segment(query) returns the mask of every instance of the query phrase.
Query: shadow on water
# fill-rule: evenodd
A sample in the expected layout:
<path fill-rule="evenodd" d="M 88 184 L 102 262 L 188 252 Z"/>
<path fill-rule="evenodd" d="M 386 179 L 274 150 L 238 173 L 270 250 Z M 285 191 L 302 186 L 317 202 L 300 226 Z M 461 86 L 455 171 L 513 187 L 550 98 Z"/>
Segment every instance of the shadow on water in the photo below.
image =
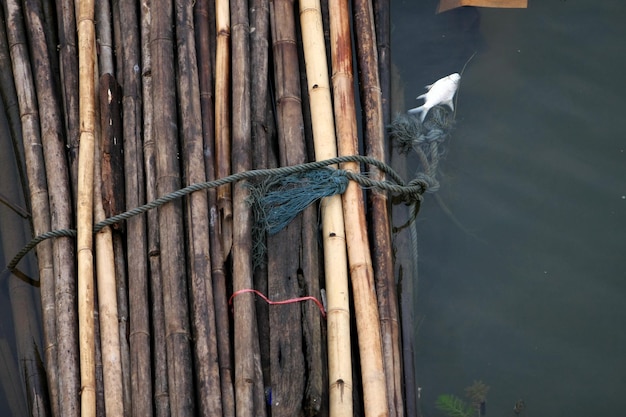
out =
<path fill-rule="evenodd" d="M 41 339 L 40 315 L 41 307 L 37 280 L 32 278 L 37 276 L 33 254 L 28 255 L 18 266 L 21 270 L 11 273 L 4 269 L 11 259 L 30 239 L 30 228 L 27 211 L 17 167 L 4 107 L 0 99 L 0 179 L 0 271 L 0 345 L 0 416 L 25 416 L 38 407 L 46 407 L 47 396 Z"/>
<path fill-rule="evenodd" d="M 466 230 L 459 228 L 432 195 L 427 195 L 418 219 L 419 247 L 419 283 L 414 315 L 422 322 L 415 340 L 417 378 L 423 415 L 431 417 L 443 415 L 434 405 L 441 394 L 464 395 L 464 389 L 479 379 L 491 387 L 487 401 L 488 415 L 513 416 L 517 400 L 524 399 L 525 408 L 520 415 L 551 416 L 623 415 L 626 381 L 625 333 L 621 327 L 626 318 L 624 253 L 626 238 L 626 121 L 623 101 L 626 85 L 621 80 L 626 58 L 625 4 L 615 0 L 601 3 L 565 1 L 531 2 L 527 10 L 465 8 L 435 16 L 436 1 L 393 3 L 393 59 L 402 83 L 404 97 L 393 97 L 403 110 L 419 105 L 415 99 L 427 84 L 460 69 L 473 51 L 478 51 L 461 80 L 456 117 L 456 126 L 447 145 L 446 159 L 440 163 L 438 195 Z M 409 160 L 406 167 L 408 177 L 415 162 Z M 396 239 L 406 243 L 407 236 Z"/>

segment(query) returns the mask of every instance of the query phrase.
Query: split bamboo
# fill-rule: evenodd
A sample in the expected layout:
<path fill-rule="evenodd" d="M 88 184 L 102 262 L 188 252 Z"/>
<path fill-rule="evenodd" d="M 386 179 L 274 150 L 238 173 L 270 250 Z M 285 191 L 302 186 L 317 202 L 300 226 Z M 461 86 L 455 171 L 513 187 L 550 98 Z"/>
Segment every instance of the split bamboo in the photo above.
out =
<path fill-rule="evenodd" d="M 35 94 L 25 37 L 21 19 L 14 2 L 5 2 L 3 13 L 6 18 L 7 30 L 0 33 L 0 68 L 12 68 L 15 81 L 15 85 L 7 70 L 0 72 L 0 88 L 5 110 L 15 109 L 19 114 L 14 123 L 9 124 L 14 141 L 23 140 L 23 145 L 32 221 L 33 233 L 37 235 L 50 230 L 50 214 L 48 193 L 44 168 L 44 163 Z M 44 241 L 36 248 L 38 261 L 44 342 L 44 357 L 46 366 L 51 368 L 47 373 L 49 394 L 53 415 L 59 415 L 59 398 L 57 364 L 57 349 L 52 241 Z M 21 117 L 21 126 L 17 123 Z"/>
<path fill-rule="evenodd" d="M 211 269 L 209 238 L 209 215 L 207 195 L 205 191 L 197 191 L 186 198 L 186 243 L 189 266 L 191 316 L 193 335 L 194 366 L 198 412 L 202 415 L 222 415 L 219 368 L 218 369 L 215 318 L 212 283 L 204 278 Z M 178 105 L 181 118 L 182 159 L 185 185 L 206 181 L 203 151 L 202 121 L 198 91 L 199 87 L 193 19 L 193 4 L 187 1 L 176 0 L 175 5 L 176 37 L 186 41 L 177 43 Z"/>
<path fill-rule="evenodd" d="M 95 41 L 94 2 L 86 1 L 79 4 L 77 20 L 78 30 L 80 127 L 81 125 L 78 170 L 77 197 L 77 212 L 78 302 L 80 358 L 81 392 L 81 417 L 96 417 L 95 342 L 93 311 L 95 307 L 94 296 L 93 228 L 94 174 L 96 106 L 95 99 Z"/>
<path fill-rule="evenodd" d="M 198 59 L 198 72 L 201 110 L 202 116 L 202 132 L 204 144 L 205 166 L 206 180 L 211 181 L 216 179 L 215 148 L 215 134 L 213 92 L 213 71 L 215 60 L 213 52 L 211 39 L 215 40 L 215 14 L 209 0 L 198 0 L 194 8 L 195 18 L 195 31 Z M 222 250 L 219 232 L 221 226 L 217 203 L 217 193 L 215 188 L 207 189 L 207 196 L 209 219 L 209 230 L 211 265 L 211 274 L 206 274 L 207 286 L 213 286 L 213 295 L 215 314 L 215 325 L 217 329 L 230 329 L 229 312 L 227 303 L 225 261 L 224 254 Z M 220 377 L 222 404 L 222 412 L 224 417 L 235 417 L 235 406 L 233 384 L 233 375 L 230 346 L 230 331 L 216 331 L 217 355 Z"/>
<path fill-rule="evenodd" d="M 388 405 L 391 416 L 403 416 L 402 389 L 402 375 L 397 300 L 393 267 L 387 195 L 383 192 L 370 189 L 369 194 L 373 242 L 374 263 L 380 316 L 380 322 L 383 338 L 382 342 Z M 386 156 L 384 140 L 385 132 L 383 117 L 383 101 L 379 78 L 378 54 L 376 48 L 376 38 L 371 0 L 355 0 L 353 5 L 354 11 L 355 35 L 360 78 L 359 82 L 363 112 L 363 134 L 367 154 L 372 157 L 381 161 L 386 161 Z M 378 180 L 384 179 L 384 174 L 371 167 L 372 177 Z"/>
<path fill-rule="evenodd" d="M 376 296 L 372 263 L 369 246 L 363 194 L 357 183 L 351 182 L 342 196 L 345 222 L 348 256 L 354 301 L 357 330 L 358 334 L 364 409 L 365 416 L 381 416 L 388 415 L 385 381 L 382 359 L 382 351 L 378 307 Z M 349 5 L 348 1 L 332 2 L 329 12 L 333 71 L 333 86 L 339 155 L 349 155 L 358 154 L 358 139 L 353 81 L 352 58 Z M 355 163 L 342 164 L 344 169 L 359 173 L 360 167 Z"/>
<path fill-rule="evenodd" d="M 248 293 L 237 296 L 233 301 L 234 336 L 235 394 L 237 416 L 265 416 L 264 386 L 261 368 L 256 316 L 253 295 Z M 232 39 L 232 68 L 236 69 L 232 74 L 232 140 L 233 172 L 242 172 L 252 169 L 252 156 L 250 108 L 250 77 L 248 4 L 246 0 L 234 0 L 231 5 Z M 233 291 L 252 288 L 252 215 L 247 200 L 249 192 L 245 184 L 238 182 L 233 187 L 233 235 L 232 247 L 233 269 Z M 218 69 L 220 68 L 218 48 Z M 221 158 L 218 150 L 217 158 Z M 218 29 L 223 26 L 218 23 Z"/>
<path fill-rule="evenodd" d="M 145 171 L 146 193 L 146 201 L 152 201 L 158 197 L 157 191 L 156 146 L 153 131 L 153 122 L 154 116 L 152 94 L 152 67 L 150 38 L 152 38 L 151 31 L 151 0 L 142 0 L 141 5 L 142 94 L 143 138 L 143 154 Z M 150 312 L 152 321 L 152 332 L 153 340 L 166 341 L 165 316 L 163 297 L 163 282 L 161 273 L 158 210 L 152 210 L 147 213 L 147 239 L 149 259 L 150 275 L 149 283 L 151 300 Z M 168 371 L 166 343 L 153 343 L 153 381 L 154 415 L 158 417 L 170 417 L 170 402 L 167 377 Z"/>
<path fill-rule="evenodd" d="M 230 19 L 230 7 L 229 0 L 215 0 L 216 9 L 215 13 L 216 17 L 217 40 L 216 47 L 215 86 L 215 155 L 216 177 L 221 178 L 231 175 L 230 100 L 230 38 L 231 34 Z M 219 233 L 224 260 L 231 251 L 233 235 L 232 191 L 230 185 L 225 185 L 217 188 L 217 201 L 220 226 Z"/>
<path fill-rule="evenodd" d="M 163 303 L 165 311 L 165 337 L 167 356 L 169 397 L 172 417 L 186 417 L 194 414 L 194 404 L 192 366 L 192 358 L 190 344 L 191 337 L 189 325 L 187 277 L 183 242 L 180 238 L 184 233 L 182 218 L 182 206 L 180 201 L 172 201 L 158 208 L 160 248 L 160 263 L 163 286 Z M 151 2 L 152 24 L 150 30 L 150 48 L 152 75 L 152 104 L 155 109 L 152 130 L 156 151 L 156 184 L 158 196 L 161 196 L 181 188 L 178 154 L 177 109 L 176 104 L 174 58 L 173 3 L 167 0 L 159 0 Z"/>
<path fill-rule="evenodd" d="M 352 416 L 352 380 L 350 346 L 350 322 L 347 261 L 343 213 L 341 197 L 337 196 L 324 198 L 321 202 L 325 273 L 327 292 L 327 332 L 329 375 L 329 404 L 331 416 Z M 302 0 L 300 4 L 300 17 L 313 132 L 316 159 L 321 160 L 335 157 L 337 153 L 330 88 L 320 5 L 319 0 Z"/>

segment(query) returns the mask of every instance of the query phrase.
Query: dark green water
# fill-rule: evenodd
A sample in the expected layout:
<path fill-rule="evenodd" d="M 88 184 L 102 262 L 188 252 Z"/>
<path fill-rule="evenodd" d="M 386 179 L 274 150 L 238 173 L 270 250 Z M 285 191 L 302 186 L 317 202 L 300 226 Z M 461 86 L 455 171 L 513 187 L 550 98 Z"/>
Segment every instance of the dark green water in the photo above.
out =
<path fill-rule="evenodd" d="M 512 416 L 514 403 L 521 398 L 526 402 L 526 416 L 626 416 L 626 301 L 626 131 L 624 70 L 626 66 L 626 3 L 619 1 L 530 0 L 528 10 L 466 9 L 435 15 L 436 1 L 393 1 L 393 58 L 404 84 L 405 109 L 418 105 L 414 98 L 423 92 L 423 86 L 460 69 L 468 57 L 476 51 L 461 80 L 454 132 L 441 166 L 439 195 L 466 230 L 459 228 L 430 195 L 419 216 L 419 278 L 415 311 L 419 327 L 416 338 L 416 366 L 423 416 L 443 416 L 434 406 L 437 396 L 446 393 L 464 397 L 464 388 L 479 379 L 491 387 L 487 400 L 487 416 Z"/>

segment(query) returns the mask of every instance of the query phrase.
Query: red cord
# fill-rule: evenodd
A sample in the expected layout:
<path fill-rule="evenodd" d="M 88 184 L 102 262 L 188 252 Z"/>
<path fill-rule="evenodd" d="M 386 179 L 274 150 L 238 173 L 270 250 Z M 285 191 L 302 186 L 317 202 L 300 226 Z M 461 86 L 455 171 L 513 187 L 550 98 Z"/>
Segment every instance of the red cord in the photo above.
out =
<path fill-rule="evenodd" d="M 273 301 L 269 299 L 263 294 L 258 290 L 247 288 L 249 289 L 242 289 L 237 291 L 232 294 L 229 300 L 229 305 L 232 306 L 233 298 L 238 295 L 244 293 L 254 293 L 260 297 L 266 302 L 271 305 L 281 305 L 293 303 L 310 300 L 315 302 L 319 309 L 323 318 L 326 318 L 326 313 L 324 307 L 320 301 L 316 298 L 312 296 L 308 296 L 293 298 L 285 300 L 279 301 Z"/>

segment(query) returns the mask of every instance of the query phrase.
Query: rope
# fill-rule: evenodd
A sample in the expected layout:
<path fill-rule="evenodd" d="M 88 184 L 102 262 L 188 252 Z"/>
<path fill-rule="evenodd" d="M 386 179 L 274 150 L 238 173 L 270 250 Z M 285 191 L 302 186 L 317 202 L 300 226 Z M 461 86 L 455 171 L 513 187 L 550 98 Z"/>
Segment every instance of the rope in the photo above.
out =
<path fill-rule="evenodd" d="M 347 162 L 357 162 L 374 166 L 387 175 L 388 179 L 381 181 L 372 180 L 366 174 L 338 169 L 337 174 L 342 175 L 365 188 L 372 188 L 391 193 L 396 199 L 409 205 L 419 206 L 422 199 L 422 194 L 437 183 L 435 179 L 426 174 L 422 174 L 408 183 L 404 182 L 402 178 L 388 165 L 383 162 L 370 157 L 358 155 L 342 156 L 320 161 L 311 162 L 298 165 L 267 169 L 252 170 L 234 174 L 217 180 L 193 184 L 158 198 L 144 205 L 106 219 L 94 225 L 93 232 L 97 233 L 104 228 L 136 216 L 197 191 L 213 188 L 243 180 L 248 180 L 261 177 L 278 176 L 284 176 L 321 169 L 326 169 L 330 166 Z M 16 254 L 6 268 L 12 271 L 24 256 L 38 244 L 47 239 L 59 237 L 76 237 L 76 231 L 72 229 L 62 229 L 44 233 L 34 238 Z"/>

